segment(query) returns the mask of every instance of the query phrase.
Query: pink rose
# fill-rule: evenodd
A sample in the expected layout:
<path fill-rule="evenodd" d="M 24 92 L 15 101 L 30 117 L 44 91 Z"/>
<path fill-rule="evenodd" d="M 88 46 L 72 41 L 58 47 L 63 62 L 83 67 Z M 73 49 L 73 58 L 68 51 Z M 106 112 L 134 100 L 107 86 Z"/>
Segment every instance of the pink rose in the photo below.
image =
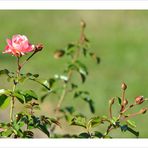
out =
<path fill-rule="evenodd" d="M 5 47 L 5 51 L 2 53 L 6 53 L 11 54 L 18 57 L 24 55 L 25 55 L 25 53 L 31 52 L 35 49 L 34 46 L 35 45 L 31 45 L 28 40 L 28 39 L 25 35 L 21 35 L 17 34 L 19 35 L 14 35 L 12 38 L 12 40 L 8 39 L 6 40 L 7 42 L 7 46 Z"/>

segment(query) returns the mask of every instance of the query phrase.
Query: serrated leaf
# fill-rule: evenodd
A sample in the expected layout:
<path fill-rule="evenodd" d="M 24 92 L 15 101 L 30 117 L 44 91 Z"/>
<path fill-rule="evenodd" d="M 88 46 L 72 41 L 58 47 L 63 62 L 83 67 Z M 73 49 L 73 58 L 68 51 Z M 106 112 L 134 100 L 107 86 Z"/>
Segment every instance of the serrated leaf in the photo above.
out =
<path fill-rule="evenodd" d="M 3 94 L 1 95 L 0 96 L 0 107 L 1 109 L 5 109 L 9 106 L 10 102 L 10 98 L 4 94 Z"/>

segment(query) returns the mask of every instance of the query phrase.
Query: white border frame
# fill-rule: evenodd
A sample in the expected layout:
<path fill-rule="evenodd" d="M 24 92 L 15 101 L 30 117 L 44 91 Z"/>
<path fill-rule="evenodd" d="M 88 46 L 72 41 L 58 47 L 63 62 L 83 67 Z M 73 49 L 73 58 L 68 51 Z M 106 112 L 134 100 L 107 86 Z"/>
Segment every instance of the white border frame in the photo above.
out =
<path fill-rule="evenodd" d="M 148 10 L 148 1 L 144 0 L 0 0 L 0 10 L 30 10 Z M 0 148 L 50 148 L 74 148 L 78 147 L 85 148 L 110 148 L 108 147 L 115 148 L 148 148 L 148 140 L 146 139 L 93 139 L 81 139 L 83 140 L 77 139 L 26 139 L 28 140 L 22 139 L 0 139 Z"/>
<path fill-rule="evenodd" d="M 39 10 L 43 9 L 46 10 L 48 9 L 53 10 L 75 10 L 135 10 L 148 9 L 148 1 L 146 0 L 135 0 L 137 1 L 131 0 L 0 0 L 0 9 L 3 10 L 9 9 L 10 10 L 19 10 L 23 9 L 27 10 L 31 9 L 34 10 L 38 9 Z"/>
<path fill-rule="evenodd" d="M 0 147 L 3 148 L 147 148 L 147 139 L 129 139 L 131 140 L 123 139 L 26 139 L 28 140 L 22 139 L 2 139 L 4 140 L 0 140 Z"/>

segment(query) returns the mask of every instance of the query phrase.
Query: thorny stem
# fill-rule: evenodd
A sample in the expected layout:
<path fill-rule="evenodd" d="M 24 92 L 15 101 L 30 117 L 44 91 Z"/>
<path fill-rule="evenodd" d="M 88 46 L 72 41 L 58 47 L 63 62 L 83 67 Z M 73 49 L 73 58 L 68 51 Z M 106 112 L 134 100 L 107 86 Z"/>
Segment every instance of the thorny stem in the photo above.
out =
<path fill-rule="evenodd" d="M 67 75 L 67 79 L 68 79 L 67 83 L 64 83 L 63 90 L 63 91 L 57 104 L 55 111 L 57 113 L 60 109 L 62 103 L 67 94 L 68 91 L 67 88 L 73 74 L 73 70 L 69 70 L 68 74 Z M 83 26 L 81 26 L 81 30 L 79 42 L 77 42 L 81 45 L 83 45 L 85 40 L 85 36 L 84 31 L 85 27 Z M 80 48 L 78 48 L 72 60 L 72 63 L 75 63 L 77 60 L 79 56 L 80 52 Z"/>
<path fill-rule="evenodd" d="M 65 84 L 64 82 L 63 91 L 57 104 L 55 111 L 56 114 L 59 112 L 61 105 L 68 92 L 68 89 L 67 88 L 69 83 L 71 79 L 73 74 L 73 70 L 71 69 L 70 69 L 67 75 L 67 81 Z M 81 25 L 80 40 L 79 38 L 78 44 L 83 45 L 85 40 L 85 36 L 84 32 L 85 26 Z M 80 52 L 80 48 L 79 47 L 76 51 L 76 52 L 72 60 L 73 65 L 77 60 L 79 56 Z M 55 125 L 51 128 L 51 132 L 53 132 L 55 130 L 56 126 Z M 61 119 L 57 117 L 57 120 Z"/>
<path fill-rule="evenodd" d="M 12 92 L 14 92 L 18 83 L 18 79 L 19 77 L 21 68 L 20 63 L 20 57 L 17 57 L 17 65 L 16 78 L 17 80 L 14 80 L 14 84 L 13 87 Z M 15 98 L 13 95 L 11 101 L 10 114 L 10 118 L 11 124 L 13 121 L 14 107 L 15 102 Z"/>

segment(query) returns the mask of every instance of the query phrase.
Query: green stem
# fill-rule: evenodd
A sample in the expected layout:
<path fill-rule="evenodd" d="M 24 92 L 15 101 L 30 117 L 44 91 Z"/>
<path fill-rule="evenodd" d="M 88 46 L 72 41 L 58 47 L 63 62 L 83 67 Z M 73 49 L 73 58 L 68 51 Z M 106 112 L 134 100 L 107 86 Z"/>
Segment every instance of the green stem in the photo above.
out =
<path fill-rule="evenodd" d="M 68 91 L 67 88 L 73 74 L 73 70 L 70 70 L 67 75 L 68 80 L 66 84 L 64 84 L 63 91 L 57 104 L 55 111 L 57 113 L 60 109 L 62 103 L 67 94 Z M 83 26 L 81 27 L 80 38 L 78 42 L 80 45 L 83 45 L 85 41 L 84 27 Z M 79 57 L 80 52 L 80 48 L 78 48 L 75 53 L 74 58 L 73 56 L 72 63 L 74 64 L 77 60 Z"/>
<path fill-rule="evenodd" d="M 17 67 L 16 76 L 16 80 L 14 80 L 14 84 L 13 87 L 12 92 L 14 92 L 18 83 L 18 80 L 20 73 L 21 68 L 20 63 L 20 57 L 17 57 Z M 11 101 L 10 114 L 10 118 L 11 124 L 13 122 L 14 110 L 15 98 L 13 95 Z"/>

